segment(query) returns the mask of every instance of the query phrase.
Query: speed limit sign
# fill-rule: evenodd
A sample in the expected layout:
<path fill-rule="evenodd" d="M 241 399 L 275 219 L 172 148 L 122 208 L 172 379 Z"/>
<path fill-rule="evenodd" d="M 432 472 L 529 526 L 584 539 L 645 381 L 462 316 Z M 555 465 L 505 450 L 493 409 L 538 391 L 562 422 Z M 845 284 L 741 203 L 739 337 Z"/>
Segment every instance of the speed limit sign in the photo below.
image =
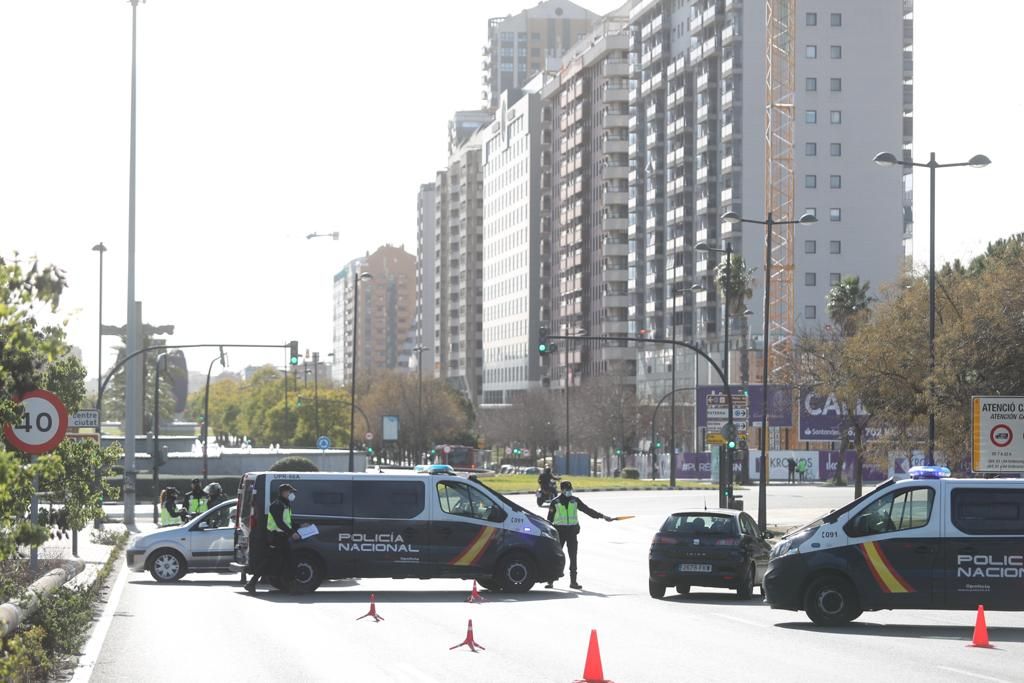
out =
<path fill-rule="evenodd" d="M 60 398 L 51 392 L 43 390 L 34 390 L 27 393 L 16 399 L 22 406 L 23 413 L 19 421 L 13 424 L 5 425 L 4 434 L 10 445 L 22 452 L 33 454 L 41 454 L 53 451 L 64 437 L 68 426 L 68 413 Z"/>

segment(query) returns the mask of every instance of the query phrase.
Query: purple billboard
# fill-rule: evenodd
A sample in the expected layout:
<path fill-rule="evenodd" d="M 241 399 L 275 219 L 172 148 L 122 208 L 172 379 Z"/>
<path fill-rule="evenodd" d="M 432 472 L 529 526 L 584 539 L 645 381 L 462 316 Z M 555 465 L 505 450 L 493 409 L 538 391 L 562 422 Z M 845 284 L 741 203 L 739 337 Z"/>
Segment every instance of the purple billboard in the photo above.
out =
<path fill-rule="evenodd" d="M 768 418 L 770 427 L 792 427 L 792 415 L 791 404 L 792 396 L 791 387 L 784 385 L 768 385 L 768 399 L 769 407 Z M 708 422 L 707 417 L 708 396 L 725 394 L 721 386 L 700 386 L 697 390 L 697 422 L 699 427 L 706 427 Z M 761 386 L 751 386 L 749 390 L 748 402 L 749 406 L 748 424 L 758 424 L 762 421 L 763 411 L 763 394 Z M 732 387 L 733 396 L 742 395 L 742 389 Z"/>
<path fill-rule="evenodd" d="M 847 413 L 847 407 L 832 394 L 820 394 L 809 388 L 803 388 L 800 394 L 798 427 L 799 441 L 840 441 L 842 436 L 841 425 Z M 856 410 L 857 416 L 867 416 L 867 411 L 858 403 Z M 878 428 L 869 428 L 866 435 L 869 439 L 877 435 Z"/>

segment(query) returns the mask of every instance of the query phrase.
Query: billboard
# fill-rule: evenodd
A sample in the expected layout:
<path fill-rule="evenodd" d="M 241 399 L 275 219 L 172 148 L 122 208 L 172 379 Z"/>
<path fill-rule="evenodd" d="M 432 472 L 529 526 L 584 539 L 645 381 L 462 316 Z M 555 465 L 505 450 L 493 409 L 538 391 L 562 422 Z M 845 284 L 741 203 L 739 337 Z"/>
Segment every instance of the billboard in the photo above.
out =
<path fill-rule="evenodd" d="M 832 393 L 825 394 L 816 392 L 813 388 L 802 388 L 800 394 L 798 417 L 798 437 L 800 441 L 840 441 L 842 436 L 841 427 L 847 413 L 847 407 Z M 866 440 L 877 437 L 881 431 L 877 428 L 867 428 L 865 435 Z M 856 410 L 856 416 L 869 416 L 859 401 Z"/>

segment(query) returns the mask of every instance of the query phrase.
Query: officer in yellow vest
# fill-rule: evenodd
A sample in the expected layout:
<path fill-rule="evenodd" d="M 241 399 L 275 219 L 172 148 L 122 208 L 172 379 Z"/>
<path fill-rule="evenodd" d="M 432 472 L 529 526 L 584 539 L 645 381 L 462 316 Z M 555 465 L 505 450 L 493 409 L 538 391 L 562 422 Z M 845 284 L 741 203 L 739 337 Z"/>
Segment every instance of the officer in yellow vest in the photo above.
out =
<path fill-rule="evenodd" d="M 571 482 L 563 480 L 560 485 L 561 494 L 549 503 L 548 521 L 552 523 L 558 531 L 561 545 L 567 548 L 569 557 L 570 587 L 581 591 L 582 587 L 577 581 L 577 554 L 578 546 L 577 539 L 580 529 L 578 518 L 578 512 L 582 512 L 593 518 L 613 521 L 611 517 L 602 514 L 590 508 L 574 495 Z M 550 582 L 544 587 L 552 589 L 554 583 Z"/>
<path fill-rule="evenodd" d="M 296 497 L 296 488 L 286 483 L 279 487 L 278 496 L 270 506 L 266 518 L 266 548 L 263 556 L 257 564 L 250 579 L 245 586 L 245 590 L 250 593 L 255 593 L 257 581 L 264 576 L 278 577 L 283 585 L 290 568 L 290 551 L 289 540 L 300 540 L 292 522 L 292 504 Z"/>
<path fill-rule="evenodd" d="M 201 485 L 201 480 L 196 478 L 191 481 L 191 491 L 186 496 L 186 507 L 190 516 L 195 517 L 204 512 L 208 509 L 208 497 Z"/>
<path fill-rule="evenodd" d="M 177 508 L 176 501 L 178 493 L 176 487 L 167 487 L 161 492 L 160 499 L 160 511 L 159 526 L 163 527 L 168 526 L 177 525 L 181 523 L 186 519 L 187 511 L 183 508 Z"/>

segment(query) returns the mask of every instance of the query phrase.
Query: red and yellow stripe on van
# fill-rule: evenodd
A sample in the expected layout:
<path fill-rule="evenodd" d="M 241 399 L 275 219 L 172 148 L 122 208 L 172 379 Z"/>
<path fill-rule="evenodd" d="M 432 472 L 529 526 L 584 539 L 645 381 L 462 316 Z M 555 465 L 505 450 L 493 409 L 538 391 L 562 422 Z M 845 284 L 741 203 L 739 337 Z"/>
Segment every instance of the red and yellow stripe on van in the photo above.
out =
<path fill-rule="evenodd" d="M 483 527 L 470 543 L 451 563 L 453 566 L 467 566 L 475 564 L 479 558 L 497 535 L 498 529 L 493 527 Z"/>
<path fill-rule="evenodd" d="M 860 546 L 860 550 L 863 555 L 870 570 L 876 581 L 882 590 L 887 593 L 908 593 L 915 592 L 913 588 L 892 566 L 879 545 L 874 542 L 866 542 Z"/>

